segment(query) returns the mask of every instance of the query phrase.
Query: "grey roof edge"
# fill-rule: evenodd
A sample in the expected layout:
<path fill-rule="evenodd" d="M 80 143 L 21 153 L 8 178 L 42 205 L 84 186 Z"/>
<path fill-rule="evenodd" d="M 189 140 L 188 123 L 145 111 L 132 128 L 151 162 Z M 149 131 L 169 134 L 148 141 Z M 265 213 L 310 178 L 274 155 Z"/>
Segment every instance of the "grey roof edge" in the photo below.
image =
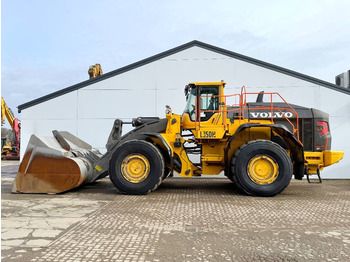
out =
<path fill-rule="evenodd" d="M 197 41 L 195 40 L 182 45 L 163 52 L 158 54 L 136 62 L 120 68 L 104 74 L 95 78 L 90 79 L 57 91 L 25 103 L 18 106 L 18 111 L 20 114 L 22 110 L 41 103 L 57 97 L 74 91 L 95 83 L 126 72 L 142 66 L 168 56 L 187 49 L 191 47 L 195 46 Z"/>
<path fill-rule="evenodd" d="M 299 79 L 314 83 L 318 85 L 326 87 L 350 95 L 350 89 L 345 88 L 323 80 L 307 75 L 291 70 L 282 67 L 266 62 L 253 58 L 242 55 L 231 51 L 214 46 L 205 43 L 199 42 L 201 47 L 208 50 L 217 52 L 218 53 L 250 63 L 284 74 L 295 77 Z"/>
<path fill-rule="evenodd" d="M 179 52 L 187 49 L 196 46 L 240 60 L 260 66 L 275 71 L 307 81 L 350 95 L 350 90 L 322 80 L 297 72 L 259 60 L 246 56 L 221 48 L 196 40 L 195 40 L 168 50 L 136 62 L 112 71 L 95 78 L 87 80 L 38 98 L 18 106 L 18 112 L 21 113 L 21 110 L 25 109 L 60 96 L 82 88 L 87 86 L 134 69 Z"/>

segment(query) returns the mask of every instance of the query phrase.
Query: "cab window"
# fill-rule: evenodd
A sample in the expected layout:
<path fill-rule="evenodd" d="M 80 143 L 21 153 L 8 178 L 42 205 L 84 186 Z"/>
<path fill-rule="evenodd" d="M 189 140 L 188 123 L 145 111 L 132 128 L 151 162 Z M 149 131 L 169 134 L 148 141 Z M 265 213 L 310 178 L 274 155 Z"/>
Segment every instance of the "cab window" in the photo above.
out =
<path fill-rule="evenodd" d="M 185 108 L 184 113 L 188 113 L 191 121 L 195 121 L 195 111 L 196 93 L 196 89 L 195 87 L 190 89 L 187 98 L 187 103 Z"/>
<path fill-rule="evenodd" d="M 202 112 L 201 117 L 201 121 L 206 121 L 216 112 L 207 112 L 211 110 L 215 111 L 219 110 L 219 103 L 218 90 L 218 86 L 203 86 L 201 89 L 201 110 L 206 111 L 206 112 Z"/>
<path fill-rule="evenodd" d="M 187 102 L 184 112 L 189 114 L 190 118 L 191 121 L 195 121 L 196 116 L 195 107 L 197 91 L 197 88 L 200 88 L 201 102 L 197 101 L 198 104 L 197 107 L 200 105 L 202 111 L 212 111 L 219 110 L 219 100 L 218 93 L 219 87 L 217 86 L 200 86 L 196 87 L 193 87 L 188 91 Z M 213 112 L 202 112 L 201 117 L 201 121 L 206 121 L 215 113 Z M 199 113 L 198 111 L 197 114 Z"/>

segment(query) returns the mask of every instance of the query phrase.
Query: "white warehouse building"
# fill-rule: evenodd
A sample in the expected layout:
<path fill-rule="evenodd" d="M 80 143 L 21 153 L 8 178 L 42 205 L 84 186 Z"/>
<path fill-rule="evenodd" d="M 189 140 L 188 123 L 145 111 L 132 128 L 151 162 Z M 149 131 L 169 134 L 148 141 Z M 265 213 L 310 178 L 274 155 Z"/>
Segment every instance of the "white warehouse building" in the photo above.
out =
<path fill-rule="evenodd" d="M 227 83 L 225 90 L 226 94 L 240 93 L 241 88 L 244 84 L 249 92 L 278 92 L 290 103 L 306 107 L 315 108 L 327 112 L 330 116 L 330 127 L 332 135 L 332 150 L 345 152 L 344 159 L 339 163 L 325 169 L 322 173 L 323 178 L 350 178 L 350 140 L 347 136 L 350 125 L 350 90 L 312 77 L 242 55 L 198 41 L 193 41 L 188 43 L 110 72 L 99 77 L 82 82 L 21 105 L 17 108 L 21 114 L 21 131 L 22 157 L 32 134 L 43 136 L 52 136 L 52 130 L 66 130 L 77 136 L 101 151 L 105 152 L 105 145 L 114 121 L 117 118 L 127 121 L 139 116 L 152 116 L 165 117 L 165 105 L 170 105 L 174 113 L 181 114 L 185 106 L 184 86 L 192 82 L 217 82 L 223 80 Z M 123 133 L 131 129 L 131 125 L 123 125 Z"/>

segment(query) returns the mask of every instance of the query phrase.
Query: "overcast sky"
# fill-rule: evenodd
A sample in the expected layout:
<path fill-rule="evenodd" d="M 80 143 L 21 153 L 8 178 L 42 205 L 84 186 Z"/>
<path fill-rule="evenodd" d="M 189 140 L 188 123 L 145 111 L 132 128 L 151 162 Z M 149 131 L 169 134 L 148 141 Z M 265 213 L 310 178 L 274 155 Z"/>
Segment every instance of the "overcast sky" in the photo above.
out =
<path fill-rule="evenodd" d="M 34 99 L 88 79 L 87 71 L 90 64 L 100 63 L 105 73 L 196 39 L 197 40 L 306 74 L 333 83 L 335 75 L 350 70 L 350 1 L 299 0 L 229 1 L 193 1 L 189 0 L 177 1 L 151 0 L 145 1 L 69 0 L 2 0 L 1 13 L 1 75 L 2 87 L 1 94 L 17 116 L 17 106 Z"/>

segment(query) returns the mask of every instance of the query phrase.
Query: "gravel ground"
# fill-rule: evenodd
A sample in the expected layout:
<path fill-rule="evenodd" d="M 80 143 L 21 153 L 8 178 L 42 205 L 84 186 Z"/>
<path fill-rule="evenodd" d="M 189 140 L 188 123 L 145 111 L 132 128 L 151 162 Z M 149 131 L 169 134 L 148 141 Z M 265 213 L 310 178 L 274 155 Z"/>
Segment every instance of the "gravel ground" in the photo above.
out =
<path fill-rule="evenodd" d="M 26 194 L 11 194 L 11 188 L 18 166 L 18 162 L 2 161 L 2 261 L 350 261 L 350 180 L 326 180 L 321 184 L 309 184 L 305 181 L 292 181 L 288 188 L 281 194 L 272 198 L 263 198 L 247 196 L 236 190 L 228 179 L 218 178 L 196 178 L 192 179 L 172 178 L 165 180 L 155 192 L 145 196 L 131 196 L 118 194 L 108 178 L 64 194 L 52 195 Z"/>

